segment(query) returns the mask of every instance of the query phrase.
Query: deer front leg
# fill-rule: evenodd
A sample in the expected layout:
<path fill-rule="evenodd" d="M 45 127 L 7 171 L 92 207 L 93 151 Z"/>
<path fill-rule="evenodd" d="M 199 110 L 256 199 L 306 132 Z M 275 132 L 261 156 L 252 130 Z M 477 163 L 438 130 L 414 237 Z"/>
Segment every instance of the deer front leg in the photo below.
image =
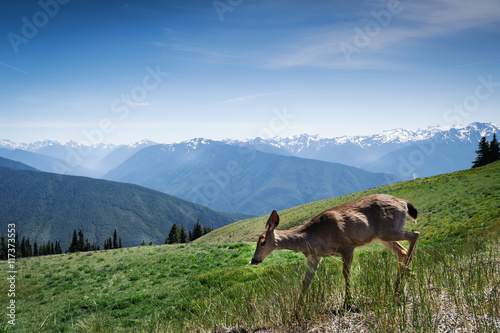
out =
<path fill-rule="evenodd" d="M 308 288 L 316 272 L 320 262 L 322 258 L 321 257 L 313 256 L 308 256 L 307 258 L 306 256 L 307 262 L 307 266 L 302 289 L 303 292 Z"/>
<path fill-rule="evenodd" d="M 341 255 L 343 260 L 343 273 L 345 281 L 345 296 L 343 308 L 346 309 L 351 309 L 352 305 L 352 301 L 350 291 L 349 279 L 350 273 L 350 269 L 352 262 L 353 258 L 354 248 L 348 248 L 343 251 L 342 251 Z"/>
<path fill-rule="evenodd" d="M 309 255 L 310 256 L 306 256 L 307 262 L 307 264 L 305 276 L 303 282 L 301 293 L 299 297 L 298 303 L 299 305 L 303 305 L 304 301 L 304 296 L 306 295 L 307 291 L 308 288 L 312 281 L 322 258 L 317 256 Z"/>

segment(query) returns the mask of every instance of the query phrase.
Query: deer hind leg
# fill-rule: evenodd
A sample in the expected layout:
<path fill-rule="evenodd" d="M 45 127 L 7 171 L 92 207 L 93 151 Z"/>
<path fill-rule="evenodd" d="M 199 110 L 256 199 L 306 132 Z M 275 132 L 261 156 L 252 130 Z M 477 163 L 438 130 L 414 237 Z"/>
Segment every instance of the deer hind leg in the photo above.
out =
<path fill-rule="evenodd" d="M 404 264 L 405 261 L 407 256 L 407 251 L 401 244 L 396 241 L 380 241 L 384 246 L 396 255 L 399 264 Z"/>
<path fill-rule="evenodd" d="M 402 266 L 400 266 L 398 274 L 398 278 L 396 281 L 396 295 L 400 295 L 401 291 L 400 287 L 404 276 L 407 275 L 411 275 L 410 265 L 413 258 L 413 254 L 415 253 L 415 246 L 420 235 L 419 231 L 410 231 L 404 230 L 404 236 L 401 240 L 407 240 L 410 244 L 410 245 L 406 254 L 406 258 L 405 258 Z"/>
<path fill-rule="evenodd" d="M 396 241 L 380 241 L 383 245 L 396 255 L 399 266 L 399 274 L 401 275 L 405 274 L 407 275 L 411 275 L 411 269 L 405 265 L 405 264 L 407 257 L 407 251 L 401 244 Z"/>

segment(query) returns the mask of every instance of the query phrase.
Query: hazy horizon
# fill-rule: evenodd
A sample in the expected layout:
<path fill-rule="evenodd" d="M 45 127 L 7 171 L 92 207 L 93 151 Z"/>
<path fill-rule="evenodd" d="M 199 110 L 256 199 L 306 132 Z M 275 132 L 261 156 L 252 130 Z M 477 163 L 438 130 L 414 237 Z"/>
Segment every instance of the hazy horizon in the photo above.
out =
<path fill-rule="evenodd" d="M 124 145 L 134 145 L 146 141 L 152 142 L 158 144 L 176 144 L 198 139 L 217 141 L 233 140 L 237 141 L 254 140 L 259 138 L 264 139 L 278 139 L 299 137 L 304 135 L 314 137 L 318 137 L 322 139 L 334 139 L 345 138 L 368 137 L 399 130 L 403 130 L 412 132 L 416 132 L 431 129 L 447 130 L 453 128 L 465 128 L 477 122 L 472 122 L 466 125 L 460 124 L 447 126 L 437 125 L 432 125 L 414 130 L 399 128 L 386 129 L 379 132 L 360 134 L 345 135 L 337 136 L 325 137 L 318 134 L 308 133 L 303 133 L 286 136 L 278 136 L 267 138 L 255 137 L 240 139 L 229 138 L 219 139 L 213 139 L 201 137 L 195 137 L 180 141 L 164 142 L 160 142 L 145 138 L 132 142 L 108 143 L 99 143 L 105 145 L 117 146 Z M 75 143 L 83 145 L 93 145 L 86 139 L 79 141 L 73 140 L 63 141 L 45 139 L 29 142 L 19 142 L 6 138 L 0 137 L 0 141 L 8 141 L 16 144 L 29 145 L 37 143 L 49 141 L 50 142 L 57 142 L 62 145 L 65 145 L 69 143 Z M 499 127 L 500 125 L 492 122 L 480 122 L 494 125 L 494 126 Z"/>

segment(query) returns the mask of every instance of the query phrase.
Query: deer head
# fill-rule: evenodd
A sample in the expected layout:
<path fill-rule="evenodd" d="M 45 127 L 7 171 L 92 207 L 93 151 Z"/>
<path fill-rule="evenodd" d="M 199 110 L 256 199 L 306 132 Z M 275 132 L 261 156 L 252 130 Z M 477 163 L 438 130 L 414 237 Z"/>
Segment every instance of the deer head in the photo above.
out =
<path fill-rule="evenodd" d="M 275 230 L 279 223 L 279 217 L 277 211 L 273 210 L 267 222 L 266 227 L 264 231 L 259 237 L 254 255 L 252 259 L 249 263 L 251 265 L 257 265 L 261 263 L 272 251 L 276 249 L 275 238 Z"/>

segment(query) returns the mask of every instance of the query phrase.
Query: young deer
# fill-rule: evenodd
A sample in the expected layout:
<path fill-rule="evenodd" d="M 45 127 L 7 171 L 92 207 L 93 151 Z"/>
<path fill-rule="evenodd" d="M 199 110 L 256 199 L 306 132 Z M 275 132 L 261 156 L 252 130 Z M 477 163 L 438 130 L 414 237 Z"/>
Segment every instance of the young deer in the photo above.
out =
<path fill-rule="evenodd" d="M 353 252 L 356 247 L 365 245 L 377 240 L 395 254 L 400 265 L 400 268 L 396 285 L 396 292 L 399 292 L 399 284 L 405 273 L 410 273 L 410 265 L 417 240 L 419 236 L 419 232 L 408 231 L 404 229 L 407 214 L 416 221 L 417 211 L 410 202 L 389 195 L 379 194 L 361 198 L 327 210 L 317 215 L 299 228 L 292 230 L 275 230 L 279 223 L 278 213 L 274 209 L 267 222 L 265 231 L 259 237 L 256 250 L 250 264 L 255 265 L 259 264 L 274 250 L 286 249 L 304 253 L 307 260 L 307 267 L 303 285 L 303 291 L 309 286 L 322 258 L 334 255 L 340 254 L 343 260 L 343 273 L 345 281 L 345 294 L 344 307 L 350 307 L 351 301 L 349 285 L 349 273 L 353 258 Z M 409 240 L 409 247 L 408 252 L 398 241 Z"/>

